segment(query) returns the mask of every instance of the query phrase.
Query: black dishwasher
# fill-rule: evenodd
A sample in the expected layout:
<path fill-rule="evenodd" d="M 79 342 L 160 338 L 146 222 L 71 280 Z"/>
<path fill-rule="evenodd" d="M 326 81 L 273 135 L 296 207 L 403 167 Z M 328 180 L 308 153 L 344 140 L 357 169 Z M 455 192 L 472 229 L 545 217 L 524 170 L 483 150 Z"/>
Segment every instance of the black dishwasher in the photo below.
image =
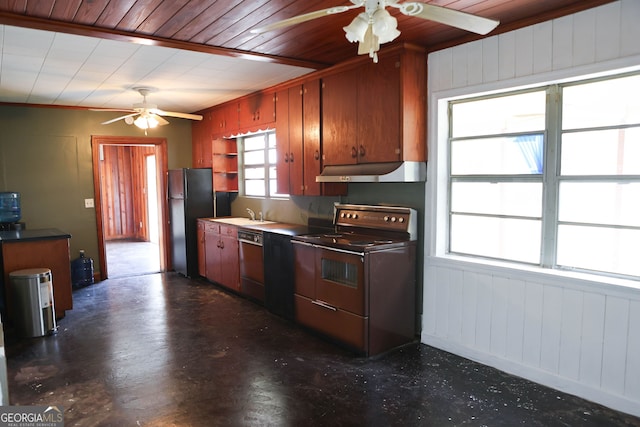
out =
<path fill-rule="evenodd" d="M 293 258 L 293 250 L 290 235 L 264 231 L 263 236 L 264 272 L 265 300 L 265 307 L 270 311 L 289 320 L 294 320 L 294 281 Z"/>

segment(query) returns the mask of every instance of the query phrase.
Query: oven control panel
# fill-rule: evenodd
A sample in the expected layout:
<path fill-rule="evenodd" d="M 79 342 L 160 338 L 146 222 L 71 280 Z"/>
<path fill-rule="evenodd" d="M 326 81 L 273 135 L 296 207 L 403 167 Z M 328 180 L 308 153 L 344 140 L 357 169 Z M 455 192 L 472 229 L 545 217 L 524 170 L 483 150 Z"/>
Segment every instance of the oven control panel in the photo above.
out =
<path fill-rule="evenodd" d="M 336 205 L 335 210 L 334 224 L 340 226 L 352 226 L 362 228 L 369 228 L 375 230 L 382 230 L 412 233 L 415 226 L 415 210 L 408 208 L 389 207 L 358 205 Z"/>

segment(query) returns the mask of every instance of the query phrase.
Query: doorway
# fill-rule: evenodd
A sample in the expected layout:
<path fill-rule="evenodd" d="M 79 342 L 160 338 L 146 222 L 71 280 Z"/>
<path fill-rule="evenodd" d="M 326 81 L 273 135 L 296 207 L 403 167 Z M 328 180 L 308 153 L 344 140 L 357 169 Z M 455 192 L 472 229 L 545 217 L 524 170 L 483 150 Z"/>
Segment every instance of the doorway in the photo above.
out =
<path fill-rule="evenodd" d="M 167 233 L 167 209 L 162 195 L 166 193 L 167 156 L 166 151 L 166 140 L 162 138 L 118 137 L 93 136 L 92 141 L 96 211 L 100 273 L 101 279 L 148 274 L 167 270 L 168 255 L 166 239 Z"/>

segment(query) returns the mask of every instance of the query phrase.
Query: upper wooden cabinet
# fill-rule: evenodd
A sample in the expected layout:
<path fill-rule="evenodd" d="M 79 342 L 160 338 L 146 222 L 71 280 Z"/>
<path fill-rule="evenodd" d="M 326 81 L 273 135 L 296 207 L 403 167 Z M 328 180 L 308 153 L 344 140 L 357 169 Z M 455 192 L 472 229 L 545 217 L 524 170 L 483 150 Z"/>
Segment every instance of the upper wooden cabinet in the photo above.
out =
<path fill-rule="evenodd" d="M 271 124 L 275 122 L 275 92 L 261 91 L 240 99 L 238 108 L 239 120 L 239 129 L 243 132 L 253 132 L 266 129 L 266 125 Z"/>
<path fill-rule="evenodd" d="M 322 108 L 323 165 L 343 165 L 350 164 L 407 161 L 426 161 L 426 56 L 423 50 L 406 49 L 400 52 L 389 52 L 380 55 L 379 63 L 367 62 L 356 68 L 347 69 L 323 77 Z"/>
<path fill-rule="evenodd" d="M 212 132 L 211 111 L 207 111 L 202 114 L 204 118 L 200 121 L 192 121 L 192 166 L 195 168 L 207 168 L 212 166 Z"/>
<path fill-rule="evenodd" d="M 211 109 L 212 133 L 213 138 L 229 137 L 238 133 L 239 127 L 238 102 L 230 102 L 213 108 Z"/>
<path fill-rule="evenodd" d="M 281 91 L 277 95 L 277 106 L 276 139 L 278 159 L 276 165 L 278 192 L 283 194 L 315 196 L 324 195 L 342 195 L 347 193 L 347 185 L 339 184 L 323 184 L 316 182 L 316 176 L 320 174 L 322 168 L 321 151 L 321 124 L 320 79 L 314 79 Z"/>

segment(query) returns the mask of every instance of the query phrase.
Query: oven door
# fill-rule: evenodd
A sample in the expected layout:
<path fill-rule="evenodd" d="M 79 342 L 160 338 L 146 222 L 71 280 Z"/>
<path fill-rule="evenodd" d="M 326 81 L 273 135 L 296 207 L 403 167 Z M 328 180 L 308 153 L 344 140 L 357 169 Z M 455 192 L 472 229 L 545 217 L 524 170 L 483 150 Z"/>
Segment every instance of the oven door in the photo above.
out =
<path fill-rule="evenodd" d="M 368 316 L 368 309 L 365 303 L 367 290 L 365 284 L 365 253 L 346 251 L 339 249 L 317 246 L 315 271 L 316 275 L 315 297 L 320 303 L 324 303 L 334 307 L 339 308 L 364 317 Z"/>
<path fill-rule="evenodd" d="M 294 252 L 295 291 L 294 295 L 295 305 L 295 319 L 299 323 L 312 328 L 340 341 L 360 352 L 366 353 L 368 348 L 368 305 L 366 301 L 367 292 L 365 273 L 365 264 L 366 256 L 362 253 L 356 253 L 292 240 Z"/>

